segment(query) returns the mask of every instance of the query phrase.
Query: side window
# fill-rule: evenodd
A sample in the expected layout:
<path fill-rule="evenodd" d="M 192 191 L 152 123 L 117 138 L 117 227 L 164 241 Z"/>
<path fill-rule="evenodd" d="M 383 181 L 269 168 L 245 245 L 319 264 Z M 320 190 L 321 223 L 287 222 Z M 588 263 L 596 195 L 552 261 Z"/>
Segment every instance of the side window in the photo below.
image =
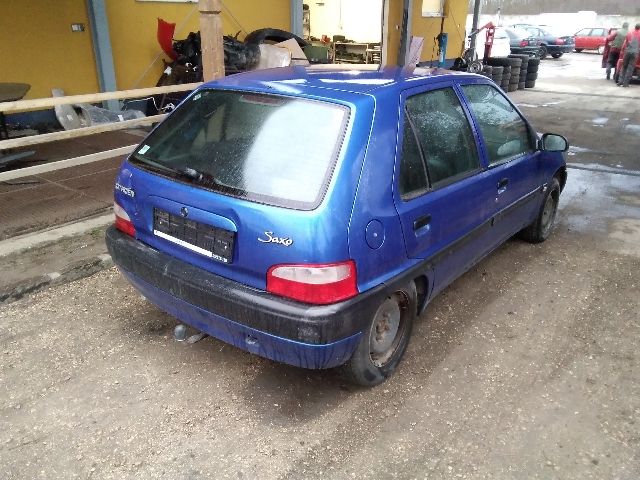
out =
<path fill-rule="evenodd" d="M 479 168 L 479 161 L 474 137 L 471 128 L 455 91 L 451 88 L 445 88 L 415 95 L 407 99 L 405 103 L 405 124 L 408 123 L 417 140 L 417 146 L 426 164 L 426 170 L 430 186 L 435 188 L 441 183 Z"/>
<path fill-rule="evenodd" d="M 583 29 L 579 31 L 574 35 L 579 36 L 588 36 L 590 32 L 590 29 Z"/>
<path fill-rule="evenodd" d="M 462 87 L 471 109 L 478 123 L 487 148 L 489 159 L 489 164 L 495 164 L 509 158 L 521 155 L 532 150 L 530 131 L 527 125 L 519 114 L 503 95 L 490 85 L 466 85 Z"/>
<path fill-rule="evenodd" d="M 399 180 L 400 194 L 403 199 L 409 199 L 417 196 L 428 189 L 428 181 L 425 167 L 419 147 L 410 122 L 408 120 L 406 112 L 405 111 L 404 119 L 402 151 Z"/>
<path fill-rule="evenodd" d="M 596 36 L 600 37 L 601 36 L 605 36 L 605 30 L 603 29 L 593 29 L 591 33 L 591 36 Z"/>

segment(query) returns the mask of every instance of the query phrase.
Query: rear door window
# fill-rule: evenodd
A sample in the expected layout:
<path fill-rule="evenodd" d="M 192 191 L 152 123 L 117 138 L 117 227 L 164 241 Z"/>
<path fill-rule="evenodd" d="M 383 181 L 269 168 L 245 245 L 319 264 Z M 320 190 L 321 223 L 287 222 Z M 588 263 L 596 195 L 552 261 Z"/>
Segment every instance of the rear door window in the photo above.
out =
<path fill-rule="evenodd" d="M 344 134 L 349 112 L 349 108 L 330 103 L 282 96 L 220 90 L 202 90 L 191 97 L 150 135 L 132 156 L 132 161 L 163 174 L 176 177 L 200 187 L 259 202 L 300 209 L 312 209 L 319 204 L 329 181 Z"/>
<path fill-rule="evenodd" d="M 517 111 L 505 97 L 495 88 L 489 85 L 478 84 L 462 86 L 468 104 L 482 133 L 487 151 L 489 164 L 493 165 L 524 154 L 533 150 L 531 133 L 526 123 Z"/>
<path fill-rule="evenodd" d="M 404 199 L 415 196 L 426 189 L 426 182 L 433 189 L 466 176 L 480 167 L 475 141 L 470 125 L 455 91 L 451 88 L 444 88 L 414 95 L 408 98 L 405 103 L 405 118 L 400 177 L 400 191 Z"/>

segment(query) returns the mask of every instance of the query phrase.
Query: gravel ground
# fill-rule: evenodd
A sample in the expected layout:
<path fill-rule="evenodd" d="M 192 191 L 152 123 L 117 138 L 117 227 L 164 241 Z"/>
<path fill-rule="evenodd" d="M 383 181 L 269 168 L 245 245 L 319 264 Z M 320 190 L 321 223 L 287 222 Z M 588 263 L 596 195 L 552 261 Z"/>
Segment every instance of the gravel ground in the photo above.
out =
<path fill-rule="evenodd" d="M 560 225 L 551 240 L 538 247 L 511 240 L 435 299 L 417 325 L 407 355 L 395 377 L 381 386 L 370 390 L 347 387 L 334 372 L 311 372 L 266 361 L 209 338 L 190 346 L 172 341 L 175 320 L 155 309 L 130 288 L 114 268 L 0 308 L 0 471 L 4 478 L 279 478 L 606 478 L 637 479 L 640 474 L 640 355 L 637 350 L 640 262 L 637 256 L 615 254 Z"/>

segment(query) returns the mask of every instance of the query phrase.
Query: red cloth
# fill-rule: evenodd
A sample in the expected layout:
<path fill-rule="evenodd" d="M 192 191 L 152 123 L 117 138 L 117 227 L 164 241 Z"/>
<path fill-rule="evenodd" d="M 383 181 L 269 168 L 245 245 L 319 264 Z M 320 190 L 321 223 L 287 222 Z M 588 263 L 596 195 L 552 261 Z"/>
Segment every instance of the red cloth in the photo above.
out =
<path fill-rule="evenodd" d="M 158 17 L 157 38 L 158 42 L 163 50 L 172 60 L 176 60 L 178 57 L 177 53 L 173 49 L 172 42 L 176 24 L 167 22 L 162 19 Z"/>
<path fill-rule="evenodd" d="M 624 51 L 625 50 L 627 45 L 634 39 L 634 36 L 637 40 L 638 44 L 640 44 L 640 30 L 633 30 L 628 33 L 622 46 L 622 51 Z"/>

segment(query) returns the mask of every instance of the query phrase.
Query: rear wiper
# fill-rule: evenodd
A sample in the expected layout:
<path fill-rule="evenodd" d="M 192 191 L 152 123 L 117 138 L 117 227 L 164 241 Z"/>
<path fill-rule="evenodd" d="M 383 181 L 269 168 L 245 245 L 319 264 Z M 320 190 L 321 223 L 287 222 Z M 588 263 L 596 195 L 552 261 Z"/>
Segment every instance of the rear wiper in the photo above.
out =
<path fill-rule="evenodd" d="M 207 186 L 212 186 L 218 184 L 214 176 L 207 172 L 202 172 L 192 168 L 188 167 L 182 167 L 184 168 L 175 169 L 176 172 L 183 176 L 191 179 L 195 181 L 200 184 Z"/>
<path fill-rule="evenodd" d="M 212 186 L 218 184 L 214 176 L 208 173 L 199 171 L 189 167 L 185 167 L 173 168 L 137 154 L 131 156 L 136 160 L 149 165 L 156 169 L 176 175 L 196 182 L 205 186 Z"/>

